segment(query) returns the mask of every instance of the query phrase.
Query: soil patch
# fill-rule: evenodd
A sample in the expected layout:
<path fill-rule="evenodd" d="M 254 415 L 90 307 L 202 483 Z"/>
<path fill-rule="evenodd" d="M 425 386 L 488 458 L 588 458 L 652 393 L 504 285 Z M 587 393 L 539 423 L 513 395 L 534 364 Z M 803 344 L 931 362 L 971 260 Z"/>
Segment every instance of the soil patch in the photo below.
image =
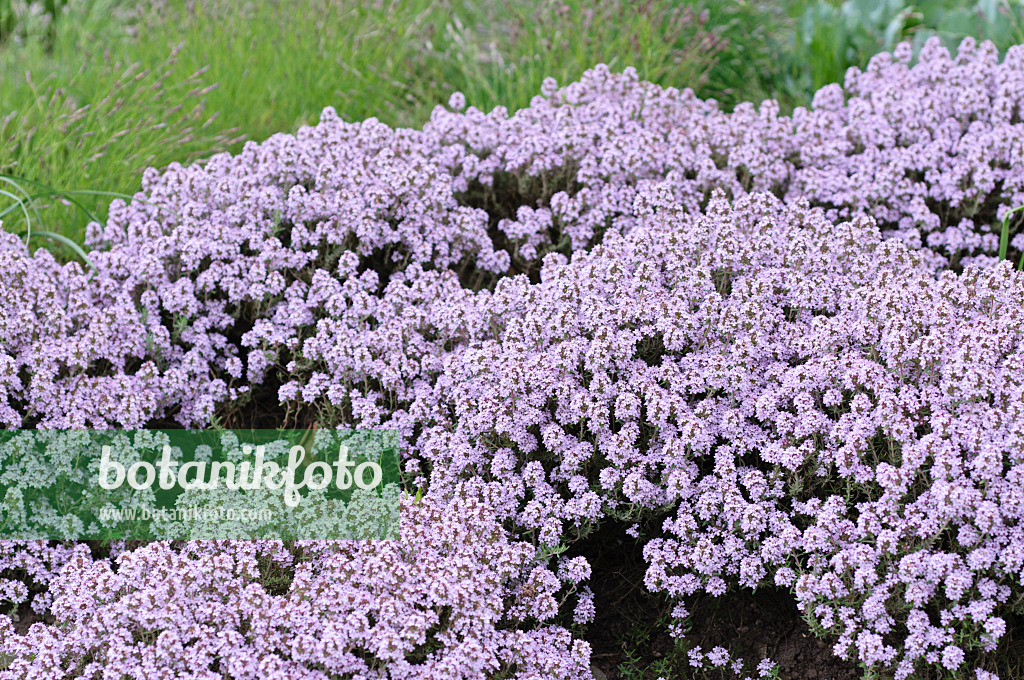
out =
<path fill-rule="evenodd" d="M 667 598 L 649 592 L 642 581 L 646 570 L 641 542 L 627 535 L 621 525 L 607 525 L 582 543 L 579 553 L 589 557 L 593 570 L 590 586 L 595 592 L 596 615 L 585 636 L 593 648 L 593 666 L 611 680 L 691 677 L 693 673 L 687 652 L 698 646 L 706 653 L 718 645 L 745 660 L 746 673 L 756 676 L 755 665 L 766 656 L 779 665 L 780 680 L 860 680 L 861 672 L 857 663 L 840 659 L 832 654 L 832 642 L 818 639 L 810 632 L 790 594 L 778 588 L 744 589 L 729 592 L 720 597 L 697 596 L 686 601 L 691 615 L 684 624 L 685 636 L 675 640 L 668 632 L 673 605 Z"/>
<path fill-rule="evenodd" d="M 15 632 L 19 635 L 25 635 L 34 623 L 40 623 L 51 624 L 56 620 L 53 616 L 49 614 L 42 615 L 34 611 L 31 607 L 28 602 L 24 602 L 19 605 L 16 615 L 8 617 L 13 620 Z"/>

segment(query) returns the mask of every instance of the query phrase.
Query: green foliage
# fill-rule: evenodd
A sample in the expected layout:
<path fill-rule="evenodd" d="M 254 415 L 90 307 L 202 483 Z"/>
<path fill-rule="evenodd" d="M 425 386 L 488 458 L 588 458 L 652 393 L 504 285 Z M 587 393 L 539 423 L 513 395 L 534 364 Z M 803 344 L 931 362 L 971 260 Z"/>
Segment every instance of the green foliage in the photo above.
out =
<path fill-rule="evenodd" d="M 208 112 L 205 97 L 209 92 L 199 72 L 184 73 L 173 45 L 153 65 L 122 59 L 113 53 L 118 35 L 104 17 L 117 16 L 116 5 L 107 1 L 70 4 L 55 25 L 56 40 L 51 47 L 36 39 L 0 51 L 0 173 L 16 178 L 21 185 L 32 187 L 35 224 L 30 224 L 20 212 L 5 215 L 5 228 L 13 231 L 46 230 L 80 242 L 87 221 L 104 212 L 110 198 L 98 192 L 131 193 L 138 189 L 142 169 L 148 166 L 162 166 L 174 161 L 191 162 L 223 148 L 238 138 L 234 131 L 215 124 L 216 116 Z M 10 202 L 0 202 L 0 212 L 7 212 Z"/>
<path fill-rule="evenodd" d="M 462 91 L 469 104 L 485 110 L 501 105 L 513 110 L 527 106 L 548 76 L 563 84 L 574 81 L 587 69 L 603 62 L 616 71 L 632 65 L 644 79 L 664 85 L 700 89 L 723 41 L 707 29 L 709 14 L 698 6 L 684 6 L 664 0 L 608 0 L 599 4 L 583 0 L 537 0 L 525 3 L 504 0 L 492 3 L 466 3 L 451 18 L 436 44 L 444 50 L 442 58 L 432 61 L 435 68 L 424 85 Z"/>
<path fill-rule="evenodd" d="M 259 140 L 315 122 L 324 106 L 331 105 L 348 121 L 376 117 L 391 125 L 418 126 L 456 90 L 464 93 L 469 104 L 485 110 L 501 105 L 513 110 L 528 105 L 546 76 L 567 84 L 598 62 L 618 70 L 631 65 L 646 79 L 718 99 L 724 107 L 774 97 L 787 109 L 809 103 L 814 91 L 906 38 L 919 44 L 937 34 L 952 48 L 966 35 L 993 39 L 1001 49 L 1024 40 L 1022 0 L 795 0 L 788 3 L 675 1 L 493 0 L 383 0 L 371 3 L 354 0 L 264 0 L 242 3 L 231 0 L 0 0 L 0 172 L 34 188 L 30 220 L 13 197 L 0 193 L 5 230 L 47 232 L 79 243 L 89 220 L 103 217 L 111 196 L 75 191 L 135 193 L 144 168 L 194 162 L 221 151 L 237 152 L 245 139 Z M 61 245 L 62 256 L 77 257 L 72 247 Z"/>
<path fill-rule="evenodd" d="M 1024 209 L 1024 206 L 1019 206 L 1007 211 L 1004 217 L 1001 229 L 999 252 L 999 259 L 1003 260 L 1007 258 L 1007 253 L 1011 230 L 1010 223 L 1014 215 Z M 1022 255 L 1018 268 L 1024 271 L 1024 255 Z"/>
<path fill-rule="evenodd" d="M 949 49 L 954 49 L 963 36 L 972 36 L 981 40 L 992 40 L 1001 51 L 1005 51 L 1009 46 L 1024 42 L 1024 5 L 1018 0 L 980 0 L 965 7 L 948 0 L 933 0 L 919 5 L 925 30 L 915 37 L 919 40 L 933 34 L 939 35 Z"/>
<path fill-rule="evenodd" d="M 52 41 L 54 35 L 53 28 L 53 22 L 67 4 L 69 0 L 37 0 L 33 2 L 28 0 L 0 0 L 0 45 L 8 40 L 21 41 L 31 36 L 43 37 Z"/>
<path fill-rule="evenodd" d="M 41 216 L 33 226 L 80 241 L 89 220 L 104 213 L 110 197 L 91 195 L 71 204 L 68 193 L 73 190 L 102 190 L 130 194 L 137 190 L 143 168 L 199 160 L 221 151 L 237 152 L 245 139 L 259 140 L 315 122 L 324 106 L 332 105 L 349 121 L 375 117 L 393 125 L 422 125 L 435 105 L 445 103 L 453 90 L 464 91 L 470 104 L 489 110 L 499 104 L 514 109 L 527 105 L 547 75 L 568 83 L 599 61 L 620 69 L 633 64 L 646 77 L 665 84 L 696 85 L 712 64 L 716 41 L 702 25 L 700 13 L 665 0 L 646 0 L 639 4 L 616 0 L 596 5 L 578 0 L 567 3 L 541 0 L 481 4 L 464 0 L 387 0 L 373 4 L 351 0 L 307 0 L 240 3 L 229 0 L 172 0 L 129 3 L 124 0 L 76 0 L 48 14 L 19 0 L 0 0 L 0 17 L 9 16 L 11 40 L 0 49 L 0 173 L 47 186 L 51 198 L 31 203 Z M 18 232 L 29 228 L 19 210 L 9 212 L 4 228 Z M 0 212 L 14 204 L 4 195 Z"/>
<path fill-rule="evenodd" d="M 789 43 L 775 46 L 779 51 L 779 68 L 773 75 L 772 93 L 788 106 L 808 104 L 816 89 L 833 82 L 842 82 L 847 69 L 853 66 L 864 68 L 875 53 L 892 50 L 900 41 L 912 40 L 916 53 L 928 38 L 938 35 L 947 47 L 954 52 L 964 36 L 972 36 L 979 40 L 992 40 L 1001 51 L 1024 40 L 1024 16 L 1020 0 L 978 0 L 966 3 L 961 0 L 846 0 L 840 3 L 833 0 L 806 0 L 791 4 L 791 15 L 794 21 Z"/>
<path fill-rule="evenodd" d="M 778 72 L 778 60 L 792 32 L 793 22 L 788 13 L 786 3 L 763 2 L 759 0 L 737 0 L 733 2 L 708 3 L 708 27 L 717 40 L 715 63 L 706 76 L 706 83 L 698 92 L 700 96 L 717 99 L 727 111 L 744 101 L 759 101 L 777 96 L 777 89 L 774 85 L 774 74 Z M 696 7 L 699 0 L 687 0 L 687 6 Z"/>

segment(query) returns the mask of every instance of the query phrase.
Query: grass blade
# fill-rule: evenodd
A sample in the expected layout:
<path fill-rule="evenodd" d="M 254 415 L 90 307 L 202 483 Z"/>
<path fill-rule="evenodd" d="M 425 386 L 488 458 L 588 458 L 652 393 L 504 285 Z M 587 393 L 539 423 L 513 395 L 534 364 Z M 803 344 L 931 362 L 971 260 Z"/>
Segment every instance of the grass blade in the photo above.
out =
<path fill-rule="evenodd" d="M 998 260 L 1002 261 L 1006 259 L 1008 250 L 1010 229 L 1009 228 L 1009 222 L 1012 215 L 1017 212 L 1024 210 L 1024 205 L 1020 205 L 1010 210 L 1004 215 L 1002 229 L 1000 238 L 999 253 Z"/>
<path fill-rule="evenodd" d="M 34 235 L 51 239 L 59 242 L 68 247 L 76 253 L 92 270 L 96 271 L 97 269 L 95 265 L 81 246 L 70 238 L 57 233 L 46 231 L 35 231 Z"/>
<path fill-rule="evenodd" d="M 25 232 L 25 243 L 27 247 L 31 236 L 32 231 L 31 226 L 31 219 L 26 208 L 23 200 L 15 194 L 4 190 L 0 190 L 0 195 L 8 197 L 16 201 L 16 205 L 21 208 L 25 218 L 27 226 Z M 11 210 L 16 206 L 11 206 Z"/>

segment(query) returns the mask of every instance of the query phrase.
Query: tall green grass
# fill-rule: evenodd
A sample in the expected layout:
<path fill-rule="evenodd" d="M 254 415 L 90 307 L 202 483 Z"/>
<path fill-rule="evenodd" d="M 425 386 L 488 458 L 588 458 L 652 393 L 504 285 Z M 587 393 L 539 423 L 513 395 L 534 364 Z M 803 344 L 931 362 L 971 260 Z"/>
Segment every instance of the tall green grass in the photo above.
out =
<path fill-rule="evenodd" d="M 86 222 L 103 213 L 110 198 L 101 194 L 80 192 L 132 192 L 138 185 L 144 167 L 165 165 L 173 161 L 191 162 L 236 142 L 241 136 L 221 122 L 205 101 L 212 87 L 201 69 L 187 71 L 179 61 L 182 45 L 169 45 L 158 59 L 143 63 L 123 47 L 131 44 L 116 2 L 98 0 L 91 2 L 72 2 L 52 24 L 52 41 L 45 32 L 10 41 L 0 50 L 0 174 L 25 187 L 35 224 L 30 224 L 19 211 L 4 216 L 4 228 L 15 231 L 48 231 L 80 241 Z M 0 201 L 0 213 L 10 206 Z M 78 196 L 60 194 L 78 191 Z"/>
<path fill-rule="evenodd" d="M 40 37 L 52 41 L 54 36 L 54 20 L 69 0 L 0 0 L 0 44 L 9 41 L 19 42 L 31 37 Z"/>
<path fill-rule="evenodd" d="M 430 40 L 443 33 L 448 17 L 444 4 L 429 0 L 384 0 L 372 3 L 347 0 L 267 0 L 245 3 L 228 0 L 203 0 L 184 2 L 178 0 L 162 11 L 142 12 L 130 25 L 136 39 L 122 44 L 123 51 L 146 64 L 158 62 L 168 45 L 184 44 L 178 58 L 185 71 L 204 70 L 203 82 L 219 86 L 205 97 L 210 108 L 221 113 L 224 126 L 241 128 L 248 138 L 257 140 L 316 121 L 325 105 L 333 105 L 342 116 L 353 121 L 373 116 L 394 124 L 411 124 L 435 103 L 431 94 L 418 92 L 416 85 L 425 65 L 437 56 Z"/>
<path fill-rule="evenodd" d="M 661 84 L 702 91 L 723 42 L 708 26 L 709 14 L 698 3 L 690 6 L 663 0 L 607 0 L 597 3 L 587 0 L 543 0 L 536 2 L 501 0 L 490 3 L 465 3 L 445 26 L 445 32 L 435 44 L 444 48 L 440 59 L 431 61 L 430 78 L 422 84 L 463 92 L 469 104 L 488 110 L 500 104 L 513 110 L 528 105 L 548 76 L 563 84 L 576 80 L 586 70 L 601 62 L 618 71 L 628 66 L 635 67 L 643 78 Z"/>
<path fill-rule="evenodd" d="M 242 3 L 231 0 L 173 0 L 130 3 L 123 0 L 73 0 L 50 21 L 14 28 L 17 38 L 0 46 L 0 174 L 41 185 L 43 195 L 35 203 L 43 229 L 79 240 L 91 215 L 102 215 L 110 199 L 96 194 L 60 197 L 59 192 L 85 189 L 133 193 L 145 167 L 198 160 L 219 151 L 237 151 L 242 143 L 315 122 L 324 106 L 333 105 L 342 117 L 353 121 L 373 116 L 393 125 L 420 125 L 454 90 L 464 91 L 470 104 L 487 110 L 500 104 L 513 109 L 527 105 L 547 75 L 566 83 L 600 61 L 617 69 L 635 65 L 644 77 L 668 84 L 699 87 L 713 65 L 719 42 L 696 7 L 681 9 L 669 0 L 611 0 L 595 4 L 581 0 L 478 3 L 470 0 L 384 0 L 373 3 L 344 0 L 270 0 Z M 24 216 L 15 210 L 6 214 L 6 229 L 24 230 Z"/>
<path fill-rule="evenodd" d="M 30 189 L 24 199 L 33 211 L 10 211 L 3 218 L 8 231 L 50 231 L 79 241 L 89 220 L 103 216 L 111 196 L 96 192 L 134 193 L 145 167 L 197 161 L 220 151 L 237 151 L 244 139 L 258 139 L 314 121 L 323 107 L 331 104 L 352 120 L 375 115 L 394 121 L 412 121 L 412 112 L 424 107 L 409 99 L 411 66 L 425 54 L 430 35 L 443 29 L 445 16 L 428 0 L 382 2 L 374 10 L 361 3 L 302 0 L 295 2 L 170 2 L 130 3 L 123 0 L 73 0 L 48 23 L 22 11 L 27 23 L 8 30 L 8 39 L 0 47 L 0 174 Z M 0 195 L 0 213 L 13 205 L 12 198 Z"/>
<path fill-rule="evenodd" d="M 237 151 L 244 140 L 258 140 L 314 122 L 327 104 L 351 121 L 373 116 L 397 126 L 419 126 L 454 90 L 462 91 L 470 104 L 486 110 L 502 104 L 512 110 L 527 105 L 547 76 L 566 84 L 602 61 L 617 70 L 634 65 L 644 78 L 666 85 L 689 87 L 729 108 L 741 101 L 777 98 L 785 109 L 808 103 L 815 90 L 904 38 L 922 41 L 934 33 L 953 45 L 965 34 L 994 38 L 1001 47 L 1024 39 L 1020 0 L 794 0 L 783 3 L 755 0 L 714 3 L 707 0 L 315 0 L 0 0 L 0 174 L 27 188 L 26 210 L 12 209 L 16 201 L 0 193 L 0 208 L 6 230 L 48 232 L 80 241 L 88 220 L 103 217 L 112 193 L 133 194 L 146 167 L 199 161 L 219 151 Z"/>
<path fill-rule="evenodd" d="M 713 64 L 717 41 L 701 20 L 700 13 L 668 0 L 526 0 L 385 0 L 373 3 L 348 0 L 268 0 L 245 4 L 227 0 L 177 1 L 166 14 L 144 13 L 133 27 L 141 39 L 130 45 L 131 56 L 149 64 L 159 59 L 164 44 L 185 44 L 179 59 L 186 70 L 208 69 L 203 78 L 220 86 L 206 98 L 211 108 L 224 113 L 226 123 L 258 139 L 316 121 L 322 108 L 332 104 L 345 119 L 358 120 L 373 116 L 393 125 L 418 125 L 455 90 L 464 92 L 470 104 L 488 110 L 501 104 L 512 110 L 528 105 L 547 75 L 567 82 L 601 61 L 617 69 L 635 65 L 650 80 L 697 87 Z"/>

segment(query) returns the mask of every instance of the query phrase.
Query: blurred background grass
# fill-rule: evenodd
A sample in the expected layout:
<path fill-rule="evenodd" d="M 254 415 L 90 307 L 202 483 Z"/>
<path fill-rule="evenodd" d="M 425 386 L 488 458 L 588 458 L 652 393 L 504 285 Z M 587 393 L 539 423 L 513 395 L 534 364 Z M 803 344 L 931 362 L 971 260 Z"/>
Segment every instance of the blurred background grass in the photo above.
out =
<path fill-rule="evenodd" d="M 323 106 L 333 105 L 345 120 L 374 116 L 394 126 L 419 126 L 455 90 L 464 92 L 469 103 L 487 111 L 500 104 L 512 110 L 527 105 L 548 75 L 566 84 L 598 62 L 618 70 L 633 65 L 646 80 L 689 88 L 730 108 L 740 101 L 776 98 L 785 110 L 808 103 L 817 87 L 842 79 L 846 69 L 907 38 L 919 44 L 937 34 L 953 49 L 965 35 L 994 40 L 1001 50 L 1024 39 L 1022 0 L 795 0 L 788 2 L 685 0 L 376 0 L 367 3 L 350 0 L 0 0 L 0 177 L 0 209 L 5 229 L 24 234 L 31 224 L 34 243 L 72 252 L 38 233 L 45 230 L 79 242 L 89 219 L 102 218 L 113 194 L 135 192 L 144 168 L 199 161 L 219 151 L 237 151 L 243 143 L 316 122 Z"/>

